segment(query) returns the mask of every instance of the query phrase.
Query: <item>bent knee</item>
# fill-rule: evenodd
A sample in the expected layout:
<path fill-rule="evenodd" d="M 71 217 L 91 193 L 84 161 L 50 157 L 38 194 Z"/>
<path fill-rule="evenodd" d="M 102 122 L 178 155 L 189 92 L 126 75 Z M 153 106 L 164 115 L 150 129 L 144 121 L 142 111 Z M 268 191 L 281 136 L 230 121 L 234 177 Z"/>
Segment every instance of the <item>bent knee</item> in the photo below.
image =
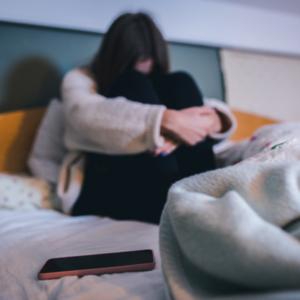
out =
<path fill-rule="evenodd" d="M 138 71 L 134 70 L 127 70 L 119 75 L 114 81 L 111 87 L 109 95 L 110 93 L 114 96 L 122 91 L 132 88 L 133 89 L 137 87 L 144 86 L 148 86 L 149 84 L 149 80 L 148 80 L 146 75 Z"/>
<path fill-rule="evenodd" d="M 180 85 L 185 85 L 183 86 L 189 85 L 187 86 L 193 85 L 195 86 L 196 84 L 193 78 L 188 72 L 182 71 L 177 71 L 173 73 L 172 73 L 169 75 L 172 79 L 173 84 Z"/>
<path fill-rule="evenodd" d="M 127 70 L 119 75 L 118 78 L 119 80 L 123 80 L 138 81 L 138 82 L 142 80 L 142 81 L 147 80 L 148 80 L 146 75 L 143 73 L 133 69 L 129 69 L 131 70 Z"/>

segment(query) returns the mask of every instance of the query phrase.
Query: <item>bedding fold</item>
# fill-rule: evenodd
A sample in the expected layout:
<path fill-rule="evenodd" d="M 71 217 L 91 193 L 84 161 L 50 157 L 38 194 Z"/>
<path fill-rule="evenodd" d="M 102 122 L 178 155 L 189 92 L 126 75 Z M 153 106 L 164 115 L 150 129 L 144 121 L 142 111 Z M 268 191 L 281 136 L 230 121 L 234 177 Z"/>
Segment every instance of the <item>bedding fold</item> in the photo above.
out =
<path fill-rule="evenodd" d="M 70 217 L 51 210 L 25 211 L 18 211 L 0 210 L 0 300 L 79 300 L 89 299 L 116 300 L 142 299 L 147 300 L 165 300 L 164 289 L 160 266 L 160 257 L 158 247 L 158 226 L 141 222 L 129 221 L 116 221 L 112 219 L 92 216 Z M 46 260 L 56 257 L 60 257 L 139 250 L 152 249 L 155 255 L 156 263 L 155 269 L 147 272 L 132 272 L 109 274 L 104 274 L 100 276 L 90 275 L 81 277 L 71 276 L 50 280 L 38 280 L 37 273 Z"/>
<path fill-rule="evenodd" d="M 300 227 L 299 223 L 292 226 L 294 231 L 289 232 L 281 229 L 300 217 L 300 162 L 284 162 L 278 163 L 262 162 L 231 167 L 193 176 L 182 180 L 174 184 L 169 191 L 168 198 L 162 217 L 160 227 L 160 246 L 165 282 L 170 299 L 274 299 L 274 290 L 279 299 L 300 299 L 300 243 L 297 238 Z M 286 292 L 277 290 L 295 290 Z"/>

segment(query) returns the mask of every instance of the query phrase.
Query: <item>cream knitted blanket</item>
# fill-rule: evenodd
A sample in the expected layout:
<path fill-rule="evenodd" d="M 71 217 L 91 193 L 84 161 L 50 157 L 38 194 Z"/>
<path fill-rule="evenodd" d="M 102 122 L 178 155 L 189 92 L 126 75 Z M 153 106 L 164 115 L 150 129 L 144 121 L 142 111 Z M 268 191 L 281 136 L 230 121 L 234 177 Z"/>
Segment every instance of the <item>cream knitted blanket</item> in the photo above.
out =
<path fill-rule="evenodd" d="M 168 200 L 163 213 L 160 226 L 160 247 L 162 258 L 162 263 L 169 299 L 290 299 L 300 299 L 300 178 L 300 162 L 261 162 L 236 166 L 209 172 L 184 179 L 173 185 L 169 191 Z"/>

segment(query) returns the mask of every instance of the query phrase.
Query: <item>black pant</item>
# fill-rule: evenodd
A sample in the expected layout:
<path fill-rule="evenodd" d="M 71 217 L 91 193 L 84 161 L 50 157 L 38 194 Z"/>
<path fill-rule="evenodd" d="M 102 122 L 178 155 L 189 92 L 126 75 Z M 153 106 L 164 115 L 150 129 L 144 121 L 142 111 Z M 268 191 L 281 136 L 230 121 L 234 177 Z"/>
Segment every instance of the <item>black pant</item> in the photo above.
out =
<path fill-rule="evenodd" d="M 96 153 L 87 153 L 87 161 L 83 186 L 80 196 L 73 208 L 73 215 L 96 215 L 107 216 L 118 219 L 131 219 L 159 223 L 160 216 L 167 197 L 167 192 L 171 184 L 180 179 L 192 175 L 214 169 L 215 165 L 211 139 L 207 138 L 193 147 L 181 146 L 171 154 L 165 157 L 160 156 L 154 157 L 146 153 L 134 155 L 107 155 Z M 190 107 L 203 105 L 202 95 L 191 77 L 183 71 L 162 76 L 153 75 L 149 77 L 137 71 L 131 70 L 125 72 L 117 78 L 111 88 L 108 97 L 123 96 L 133 101 L 151 104 L 164 104 L 169 108 L 178 110 Z"/>

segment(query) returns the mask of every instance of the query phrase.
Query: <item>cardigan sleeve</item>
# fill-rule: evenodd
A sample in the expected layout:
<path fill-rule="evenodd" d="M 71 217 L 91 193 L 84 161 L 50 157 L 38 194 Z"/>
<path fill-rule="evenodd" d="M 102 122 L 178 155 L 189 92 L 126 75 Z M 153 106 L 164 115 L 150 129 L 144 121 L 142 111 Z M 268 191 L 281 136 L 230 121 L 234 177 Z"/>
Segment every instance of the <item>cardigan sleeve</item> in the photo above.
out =
<path fill-rule="evenodd" d="M 211 137 L 214 141 L 215 144 L 222 142 L 222 141 L 231 137 L 237 128 L 237 121 L 234 115 L 227 104 L 221 101 L 216 99 L 204 98 L 204 105 L 210 107 L 215 108 L 220 117 L 223 128 L 221 132 L 213 134 Z"/>
<path fill-rule="evenodd" d="M 94 80 L 82 71 L 78 69 L 74 69 L 67 73 L 64 78 L 62 84 L 62 92 L 63 106 L 66 129 L 64 137 L 65 144 L 68 149 L 119 155 L 140 153 L 148 150 L 152 150 L 163 145 L 164 141 L 160 134 L 160 129 L 162 117 L 166 107 L 162 105 L 156 105 L 144 104 L 128 100 L 123 97 L 113 98 L 109 99 L 97 93 Z"/>

